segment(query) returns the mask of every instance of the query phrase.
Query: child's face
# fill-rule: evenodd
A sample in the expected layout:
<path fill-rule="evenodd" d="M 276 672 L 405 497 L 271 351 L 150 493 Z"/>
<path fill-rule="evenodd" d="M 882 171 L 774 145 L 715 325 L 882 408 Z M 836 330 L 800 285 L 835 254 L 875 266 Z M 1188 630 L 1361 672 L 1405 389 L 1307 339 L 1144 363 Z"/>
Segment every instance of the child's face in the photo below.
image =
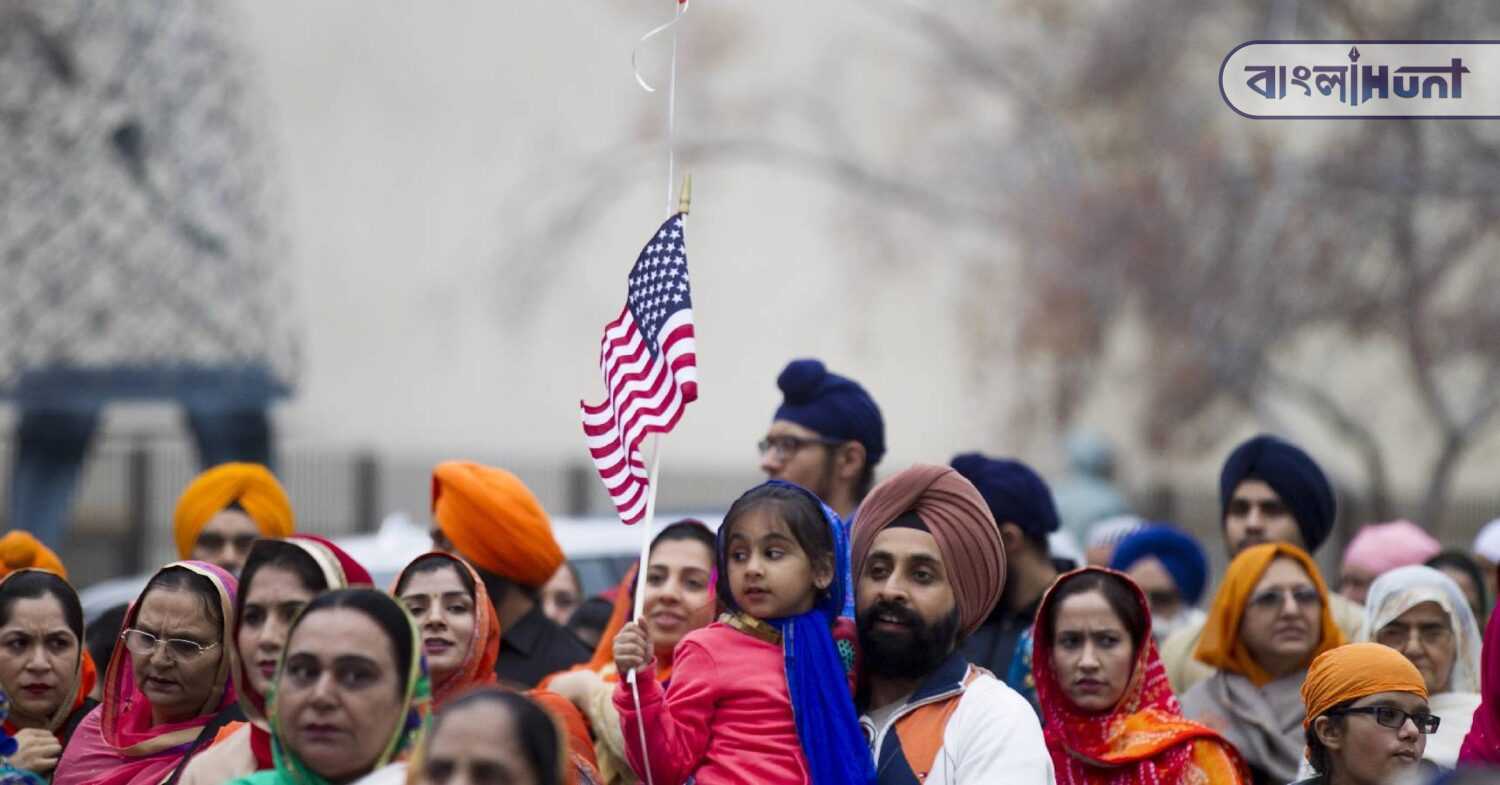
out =
<path fill-rule="evenodd" d="M 819 593 L 832 582 L 831 569 L 813 565 L 785 522 L 772 510 L 762 508 L 748 511 L 736 521 L 727 546 L 728 573 L 733 598 L 745 612 L 759 619 L 790 617 L 810 611 Z"/>

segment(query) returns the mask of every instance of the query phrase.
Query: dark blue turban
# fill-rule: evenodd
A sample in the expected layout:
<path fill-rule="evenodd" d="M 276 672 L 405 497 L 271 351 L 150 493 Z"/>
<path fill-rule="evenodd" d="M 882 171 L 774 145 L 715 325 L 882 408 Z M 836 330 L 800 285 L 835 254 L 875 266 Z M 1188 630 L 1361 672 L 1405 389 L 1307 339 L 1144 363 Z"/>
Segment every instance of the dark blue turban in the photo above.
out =
<path fill-rule="evenodd" d="M 1227 518 L 1229 505 L 1235 489 L 1246 479 L 1259 479 L 1271 487 L 1289 509 L 1295 519 L 1309 553 L 1316 551 L 1333 529 L 1337 510 L 1334 492 L 1324 473 L 1309 455 L 1295 445 L 1273 436 L 1262 434 L 1244 442 L 1231 453 L 1223 467 L 1220 480 L 1221 520 Z"/>
<path fill-rule="evenodd" d="M 869 394 L 856 381 L 827 371 L 822 362 L 815 359 L 797 359 L 788 364 L 778 377 L 777 383 L 785 398 L 773 419 L 790 421 L 816 432 L 823 437 L 858 441 L 864 446 L 869 467 L 878 464 L 885 452 L 884 427 L 880 410 Z"/>
<path fill-rule="evenodd" d="M 1184 600 L 1191 605 L 1197 605 L 1202 596 L 1206 584 L 1208 564 L 1204 551 L 1195 538 L 1171 526 L 1153 523 L 1128 535 L 1120 541 L 1112 555 L 1110 567 L 1121 572 L 1127 571 L 1138 562 L 1148 557 L 1154 557 L 1160 561 L 1172 578 Z"/>
<path fill-rule="evenodd" d="M 1060 522 L 1051 491 L 1043 479 L 1022 462 L 1005 459 L 990 459 L 979 453 L 965 453 L 954 457 L 949 465 L 975 486 L 988 505 L 997 524 L 1014 523 L 1033 539 L 1044 540 L 1059 528 Z"/>

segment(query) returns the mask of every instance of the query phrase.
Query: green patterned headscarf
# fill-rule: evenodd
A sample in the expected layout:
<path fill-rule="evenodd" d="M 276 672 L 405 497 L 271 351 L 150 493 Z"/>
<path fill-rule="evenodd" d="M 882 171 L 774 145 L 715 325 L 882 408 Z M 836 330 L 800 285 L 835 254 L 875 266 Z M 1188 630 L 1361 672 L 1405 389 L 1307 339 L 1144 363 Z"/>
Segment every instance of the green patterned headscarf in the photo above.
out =
<path fill-rule="evenodd" d="M 372 589 L 345 589 L 330 594 L 369 594 L 398 611 L 406 622 L 407 639 L 391 641 L 398 650 L 404 646 L 410 653 L 410 666 L 404 677 L 404 700 L 401 711 L 406 719 L 398 725 L 380 756 L 376 759 L 367 775 L 405 757 L 416 749 L 427 726 L 432 702 L 430 678 L 426 672 L 417 625 L 403 606 L 388 595 Z M 331 785 L 328 780 L 318 774 L 284 745 L 273 686 L 269 714 L 275 768 L 235 780 L 229 785 Z M 305 608 L 288 633 L 288 642 L 309 611 Z M 275 683 L 279 685 L 288 645 L 284 652 Z M 330 606 L 324 605 L 313 610 L 327 610 Z M 332 607 L 351 607 L 343 604 Z"/>

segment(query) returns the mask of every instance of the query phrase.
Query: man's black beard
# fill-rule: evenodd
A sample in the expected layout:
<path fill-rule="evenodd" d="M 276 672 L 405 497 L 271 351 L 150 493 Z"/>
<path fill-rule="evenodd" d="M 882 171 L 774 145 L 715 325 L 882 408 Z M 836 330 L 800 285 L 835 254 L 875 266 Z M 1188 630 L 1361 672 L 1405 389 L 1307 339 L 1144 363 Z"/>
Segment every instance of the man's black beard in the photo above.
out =
<path fill-rule="evenodd" d="M 942 620 L 934 624 L 927 623 L 913 610 L 903 605 L 881 602 L 871 607 L 858 616 L 858 631 L 864 668 L 871 675 L 889 678 L 920 679 L 935 671 L 955 649 L 959 619 L 957 607 Z M 907 635 L 875 629 L 876 620 L 882 614 L 892 616 L 908 626 Z"/>

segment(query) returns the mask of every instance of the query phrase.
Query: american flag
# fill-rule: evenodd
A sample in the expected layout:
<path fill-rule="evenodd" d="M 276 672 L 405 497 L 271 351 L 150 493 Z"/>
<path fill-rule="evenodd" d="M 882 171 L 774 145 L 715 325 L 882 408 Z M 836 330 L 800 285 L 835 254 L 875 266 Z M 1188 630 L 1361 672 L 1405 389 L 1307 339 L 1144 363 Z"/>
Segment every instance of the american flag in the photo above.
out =
<path fill-rule="evenodd" d="M 627 301 L 619 316 L 606 326 L 601 343 L 600 364 L 607 398 L 596 406 L 581 401 L 583 423 L 591 455 L 623 523 L 632 524 L 644 518 L 649 480 L 639 447 L 647 434 L 670 432 L 688 404 L 697 398 L 696 351 L 682 212 L 668 219 L 642 250 L 630 272 Z"/>

